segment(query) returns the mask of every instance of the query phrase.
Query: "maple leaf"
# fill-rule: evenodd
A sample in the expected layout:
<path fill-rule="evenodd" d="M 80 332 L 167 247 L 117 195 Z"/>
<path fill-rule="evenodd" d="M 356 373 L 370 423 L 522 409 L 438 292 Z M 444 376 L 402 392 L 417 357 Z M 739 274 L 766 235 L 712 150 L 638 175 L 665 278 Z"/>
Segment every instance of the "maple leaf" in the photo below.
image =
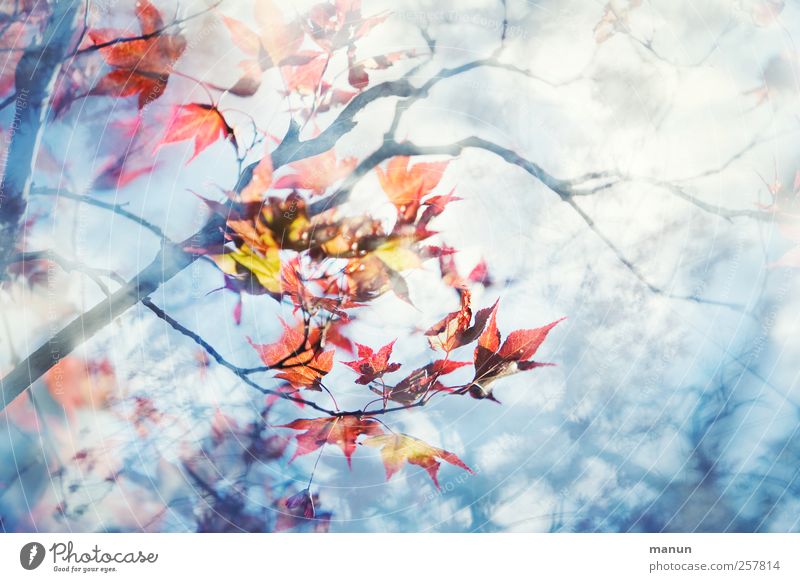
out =
<path fill-rule="evenodd" d="M 489 273 L 488 266 L 485 260 L 481 259 L 475 267 L 471 271 L 467 278 L 470 282 L 481 284 L 485 287 L 489 287 L 493 285 L 492 279 Z"/>
<path fill-rule="evenodd" d="M 466 389 L 472 398 L 496 400 L 491 385 L 497 380 L 518 372 L 551 365 L 537 362 L 531 360 L 547 336 L 550 330 L 563 320 L 563 318 L 539 328 L 513 331 L 500 346 L 501 336 L 496 324 L 497 303 L 495 303 L 474 352 L 475 375 L 472 382 Z"/>
<path fill-rule="evenodd" d="M 323 194 L 331 185 L 348 175 L 357 165 L 357 158 L 349 157 L 338 161 L 334 150 L 332 149 L 322 154 L 296 162 L 290 165 L 294 173 L 286 175 L 276 180 L 274 187 L 279 189 L 284 188 L 310 190 L 313 195 Z"/>
<path fill-rule="evenodd" d="M 181 35 L 162 32 L 164 25 L 159 11 L 147 0 L 138 0 L 136 6 L 136 14 L 139 21 L 143 38 L 121 42 L 113 42 L 128 35 L 125 31 L 110 29 L 95 29 L 88 32 L 89 38 L 97 45 L 107 45 L 99 49 L 105 60 L 112 68 L 91 90 L 90 94 L 122 97 L 137 94 L 139 109 L 161 96 L 166 88 L 169 76 L 175 63 L 183 53 L 186 47 L 186 39 Z"/>
<path fill-rule="evenodd" d="M 302 28 L 297 21 L 287 21 L 280 9 L 270 0 L 259 0 L 255 5 L 255 21 L 261 34 L 255 32 L 243 22 L 227 16 L 223 16 L 223 21 L 229 30 L 233 41 L 250 59 L 242 63 L 247 69 L 264 71 L 281 64 L 287 58 L 297 53 L 304 37 Z"/>
<path fill-rule="evenodd" d="M 439 459 L 461 468 L 474 475 L 474 472 L 460 458 L 453 453 L 432 446 L 416 438 L 403 434 L 385 434 L 370 437 L 362 441 L 364 445 L 381 449 L 381 456 L 385 467 L 387 480 L 402 468 L 405 462 L 425 468 L 438 490 L 440 487 L 438 480 L 438 473 L 440 466 Z"/>
<path fill-rule="evenodd" d="M 238 248 L 226 254 L 209 256 L 221 271 L 231 277 L 236 278 L 240 276 L 239 266 L 243 267 L 251 276 L 255 277 L 261 287 L 269 293 L 278 294 L 281 290 L 281 280 L 280 276 L 281 268 L 280 257 L 277 247 L 268 248 L 261 252 L 255 250 L 244 243 Z"/>
<path fill-rule="evenodd" d="M 352 455 L 356 448 L 356 442 L 360 435 L 372 436 L 379 435 L 383 433 L 380 423 L 374 419 L 351 416 L 342 416 L 340 417 L 326 417 L 311 419 L 299 419 L 278 428 L 306 431 L 296 436 L 297 448 L 290 462 L 298 457 L 312 452 L 327 444 L 334 444 L 341 448 L 350 467 Z"/>
<path fill-rule="evenodd" d="M 385 241 L 386 237 L 380 222 L 367 216 L 351 217 L 325 224 L 317 224 L 314 230 L 314 243 L 319 246 L 320 253 L 329 257 L 344 258 L 353 258 L 362 257 L 373 248 L 376 241 Z"/>
<path fill-rule="evenodd" d="M 448 360 L 438 360 L 414 371 L 396 385 L 390 388 L 385 392 L 372 389 L 376 393 L 380 394 L 386 399 L 405 404 L 409 404 L 433 390 L 445 392 L 453 390 L 437 381 L 439 377 L 449 374 L 458 369 L 471 364 L 471 362 L 463 362 Z"/>
<path fill-rule="evenodd" d="M 254 201 L 241 206 L 246 210 L 245 215 L 214 202 L 209 205 L 213 211 L 227 218 L 226 238 L 236 244 L 232 250 L 229 245 L 200 251 L 204 254 L 215 253 L 209 256 L 232 281 L 231 287 L 234 291 L 261 294 L 267 292 L 279 299 L 279 294 L 284 290 L 295 300 L 302 305 L 301 281 L 287 269 L 282 269 L 279 249 L 299 251 L 308 250 L 311 222 L 308 217 L 304 200 L 295 193 L 285 199 L 270 197 L 262 203 Z M 309 306 L 316 309 L 321 307 L 341 314 L 340 307 L 354 307 L 358 305 L 336 299 L 315 297 Z M 250 284 L 249 276 L 255 277 L 259 285 Z M 289 283 L 288 289 L 283 289 L 282 282 Z"/>
<path fill-rule="evenodd" d="M 321 85 L 322 77 L 328 67 L 329 56 L 323 53 L 313 52 L 308 52 L 292 56 L 287 60 L 290 64 L 280 67 L 285 83 L 286 94 L 295 93 L 302 95 L 315 95 Z M 299 59 L 299 64 L 293 64 L 294 59 Z"/>
<path fill-rule="evenodd" d="M 344 309 L 355 308 L 363 305 L 348 300 L 344 297 L 320 297 L 311 292 L 300 274 L 300 266 L 299 255 L 285 264 L 281 269 L 282 288 L 283 294 L 290 298 L 295 307 L 295 311 L 302 310 L 311 314 L 316 314 L 321 308 L 346 320 L 350 318 Z M 336 293 L 338 289 L 335 280 L 331 281 L 316 279 L 316 283 L 323 283 L 323 293 L 331 292 Z"/>
<path fill-rule="evenodd" d="M 474 341 L 483 330 L 486 322 L 489 317 L 491 308 L 480 310 L 475 317 L 474 324 L 470 326 L 472 320 L 471 301 L 471 293 L 467 288 L 460 289 L 461 303 L 460 309 L 445 316 L 442 320 L 435 324 L 425 332 L 430 345 L 434 349 L 440 349 L 448 353 L 453 350 Z"/>
<path fill-rule="evenodd" d="M 368 254 L 362 258 L 351 260 L 346 267 L 344 272 L 347 284 L 348 292 L 355 301 L 370 301 L 391 289 L 398 297 L 407 302 L 411 303 L 407 284 L 401 275 L 389 267 L 379 258 L 372 254 Z"/>
<path fill-rule="evenodd" d="M 227 222 L 228 227 L 236 234 L 236 238 L 263 252 L 270 248 L 277 248 L 303 251 L 308 249 L 309 228 L 311 223 L 308 217 L 306 204 L 302 197 L 294 193 L 285 198 L 269 197 L 266 201 L 250 203 L 245 207 L 249 210 L 245 216 L 237 218 L 230 217 Z"/>
<path fill-rule="evenodd" d="M 204 150 L 220 138 L 230 139 L 235 143 L 235 139 L 233 131 L 220 112 L 215 106 L 195 103 L 175 107 L 165 135 L 157 147 L 167 144 L 192 139 L 194 140 L 194 152 L 187 162 L 191 162 L 195 158 Z"/>
<path fill-rule="evenodd" d="M 352 319 L 352 316 L 349 320 L 337 319 L 331 322 L 327 327 L 326 338 L 329 343 L 351 354 L 354 354 L 354 343 L 342 333 L 342 328 L 346 326 Z"/>
<path fill-rule="evenodd" d="M 257 352 L 266 366 L 281 370 L 275 377 L 285 380 L 295 387 L 302 387 L 313 390 L 320 390 L 320 379 L 332 369 L 334 350 L 322 351 L 319 346 L 320 340 L 320 331 L 317 327 L 306 331 L 306 325 L 300 321 L 296 327 L 291 327 L 281 318 L 281 323 L 284 329 L 283 335 L 277 342 L 270 344 L 257 344 L 247 337 L 248 341 Z"/>
<path fill-rule="evenodd" d="M 416 239 L 423 240 L 437 233 L 428 229 L 429 223 L 436 217 L 443 213 L 447 205 L 452 202 L 462 200 L 460 197 L 453 195 L 453 190 L 446 195 L 436 196 L 432 196 L 421 203 L 425 208 L 416 226 Z"/>
<path fill-rule="evenodd" d="M 379 167 L 376 168 L 377 175 L 382 188 L 397 210 L 399 222 L 414 222 L 422 198 L 432 191 L 438 184 L 447 166 L 450 161 L 417 163 L 409 169 L 410 157 L 404 156 L 396 156 L 390 160 L 385 171 Z"/>
<path fill-rule="evenodd" d="M 338 0 L 332 3 L 319 3 L 312 7 L 304 24 L 309 36 L 322 47 L 330 51 L 349 45 L 365 35 L 374 27 L 386 20 L 390 13 L 383 13 L 367 18 L 362 18 L 360 0 Z"/>
<path fill-rule="evenodd" d="M 275 508 L 278 514 L 275 523 L 274 530 L 280 532 L 300 526 L 312 525 L 311 531 L 318 533 L 328 532 L 332 513 L 318 511 L 319 503 L 319 497 L 317 493 L 311 494 L 307 489 L 291 496 L 282 498 L 276 501 Z"/>
<path fill-rule="evenodd" d="M 275 503 L 278 514 L 275 525 L 275 531 L 278 532 L 293 528 L 315 517 L 315 501 L 316 495 L 312 496 L 308 489 L 304 489 L 298 493 L 288 497 L 280 499 Z"/>
<path fill-rule="evenodd" d="M 333 364 L 334 350 L 330 350 L 316 353 L 308 360 L 302 363 L 290 364 L 292 365 L 275 376 L 287 381 L 294 386 L 301 386 L 313 390 L 320 390 L 320 382 L 322 377 L 331 371 Z"/>
<path fill-rule="evenodd" d="M 396 340 L 393 341 L 379 349 L 377 353 L 373 351 L 370 347 L 356 343 L 357 350 L 359 359 L 351 362 L 342 362 L 360 374 L 355 383 L 364 385 L 368 384 L 388 373 L 394 372 L 400 368 L 400 364 L 396 363 L 389 364 L 388 361 L 391 356 L 392 350 Z"/>

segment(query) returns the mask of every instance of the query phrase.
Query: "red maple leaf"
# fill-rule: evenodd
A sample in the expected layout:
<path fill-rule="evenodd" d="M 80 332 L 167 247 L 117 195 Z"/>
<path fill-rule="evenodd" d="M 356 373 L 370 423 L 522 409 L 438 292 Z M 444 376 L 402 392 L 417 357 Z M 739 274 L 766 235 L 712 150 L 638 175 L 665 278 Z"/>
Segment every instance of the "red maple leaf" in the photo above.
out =
<path fill-rule="evenodd" d="M 485 260 L 481 259 L 467 277 L 468 281 L 480 284 L 486 287 L 492 286 L 493 282 L 488 270 L 488 266 Z"/>
<path fill-rule="evenodd" d="M 374 419 L 351 416 L 343 416 L 339 417 L 325 417 L 313 419 L 299 419 L 278 428 L 306 431 L 295 437 L 297 444 L 297 448 L 290 462 L 298 457 L 312 452 L 327 444 L 334 444 L 340 447 L 345 455 L 349 466 L 351 466 L 351 457 L 356 448 L 356 441 L 361 434 L 369 436 L 378 435 L 383 433 L 380 423 Z"/>
<path fill-rule="evenodd" d="M 458 311 L 450 313 L 426 331 L 425 333 L 432 348 L 441 349 L 448 353 L 457 348 L 474 341 L 483 330 L 492 308 L 482 309 L 476 314 L 474 323 L 470 326 L 472 320 L 471 301 L 471 293 L 466 289 L 461 289 L 461 307 Z"/>
<path fill-rule="evenodd" d="M 192 161 L 200 153 L 221 137 L 228 138 L 235 140 L 233 131 L 217 108 L 214 106 L 202 104 L 191 104 L 175 107 L 166 134 L 156 148 L 165 144 L 194 139 L 194 152 L 187 163 Z"/>
<path fill-rule="evenodd" d="M 491 309 L 488 322 L 478 341 L 474 354 L 475 375 L 473 381 L 467 388 L 472 398 L 496 400 L 490 384 L 503 377 L 522 371 L 530 370 L 539 367 L 553 365 L 532 361 L 531 359 L 545 340 L 550 330 L 558 324 L 563 318 L 539 328 L 513 331 L 500 346 L 501 337 L 496 324 L 497 302 Z"/>
<path fill-rule="evenodd" d="M 112 70 L 101 79 L 89 94 L 123 97 L 137 94 L 139 110 L 163 94 L 174 65 L 186 49 L 186 40 L 181 34 L 169 34 L 162 32 L 164 25 L 160 12 L 147 0 L 138 0 L 136 7 L 136 14 L 140 24 L 143 38 L 115 42 L 130 35 L 124 31 L 113 29 L 97 29 L 89 31 L 88 35 L 95 45 L 105 45 L 99 50 Z"/>
<path fill-rule="evenodd" d="M 431 391 L 450 392 L 452 388 L 444 386 L 437 379 L 471 363 L 448 360 L 438 360 L 414 371 L 394 386 L 388 389 L 385 394 L 376 390 L 372 390 L 382 395 L 386 399 L 405 404 L 409 404 Z"/>
<path fill-rule="evenodd" d="M 370 347 L 356 343 L 359 359 L 351 362 L 343 362 L 355 371 L 360 374 L 356 381 L 357 384 L 368 384 L 383 376 L 384 374 L 394 372 L 400 368 L 400 364 L 396 363 L 389 364 L 388 361 L 391 355 L 394 344 L 395 340 L 379 349 L 377 353 L 373 351 Z"/>
<path fill-rule="evenodd" d="M 320 379 L 332 370 L 334 350 L 322 351 L 320 347 L 320 331 L 317 327 L 306 331 L 306 325 L 301 321 L 294 329 L 281 319 L 281 323 L 284 329 L 283 335 L 277 342 L 270 344 L 257 344 L 247 337 L 248 341 L 258 353 L 265 365 L 281 371 L 275 377 L 288 381 L 293 387 L 302 387 L 313 390 L 320 390 Z"/>

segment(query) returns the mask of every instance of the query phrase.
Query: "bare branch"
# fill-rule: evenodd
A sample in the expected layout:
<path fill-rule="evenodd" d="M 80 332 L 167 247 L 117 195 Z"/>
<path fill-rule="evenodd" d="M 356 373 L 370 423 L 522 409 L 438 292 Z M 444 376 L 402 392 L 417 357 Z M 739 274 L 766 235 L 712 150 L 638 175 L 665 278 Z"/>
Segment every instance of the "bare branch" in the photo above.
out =
<path fill-rule="evenodd" d="M 77 261 L 66 258 L 51 250 L 45 251 L 33 251 L 18 253 L 9 263 L 19 262 L 24 263 L 29 261 L 44 260 L 54 261 L 66 271 L 78 271 L 83 273 L 89 277 L 101 290 L 106 296 L 110 296 L 111 292 L 101 278 L 107 277 L 122 285 L 127 282 L 117 274 L 110 270 L 92 268 Z"/>
<path fill-rule="evenodd" d="M 48 370 L 85 341 L 106 326 L 118 316 L 149 295 L 200 257 L 200 253 L 191 251 L 222 240 L 221 231 L 225 221 L 215 215 L 200 231 L 178 244 L 164 244 L 151 263 L 113 294 L 73 320 L 22 361 L 0 381 L 3 408 Z"/>
<path fill-rule="evenodd" d="M 143 298 L 142 303 L 156 315 L 167 323 L 178 332 L 189 338 L 206 351 L 217 363 L 231 371 L 245 383 L 264 394 L 270 394 L 297 403 L 301 403 L 326 414 L 333 415 L 335 412 L 322 407 L 312 401 L 283 392 L 264 388 L 250 378 L 248 374 L 248 370 L 235 365 L 230 362 L 198 334 L 185 327 L 155 304 L 148 298 Z"/>
<path fill-rule="evenodd" d="M 76 194 L 62 189 L 39 187 L 34 186 L 31 190 L 31 195 L 61 197 L 65 198 L 111 211 L 145 228 L 164 241 L 169 241 L 161 229 L 161 228 L 141 217 L 127 210 L 124 205 L 109 203 L 90 196 Z"/>
<path fill-rule="evenodd" d="M 53 11 L 46 26 L 41 44 L 32 44 L 23 54 L 15 69 L 16 105 L 13 125 L 14 131 L 8 151 L 5 173 L 0 188 L 0 278 L 4 277 L 5 266 L 10 256 L 14 251 L 30 191 L 33 167 L 40 144 L 49 102 L 58 72 L 69 46 L 74 29 L 74 22 L 80 2 L 71 0 L 53 3 Z"/>

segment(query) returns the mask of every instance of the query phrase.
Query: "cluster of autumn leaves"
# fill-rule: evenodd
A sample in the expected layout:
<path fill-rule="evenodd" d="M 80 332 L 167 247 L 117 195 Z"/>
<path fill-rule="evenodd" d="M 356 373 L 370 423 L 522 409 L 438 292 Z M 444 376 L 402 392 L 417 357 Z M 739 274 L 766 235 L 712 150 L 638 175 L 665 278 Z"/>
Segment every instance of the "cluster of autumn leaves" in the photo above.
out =
<path fill-rule="evenodd" d="M 531 360 L 557 321 L 540 328 L 512 332 L 502 343 L 496 322 L 498 303 L 477 312 L 473 318 L 469 303 L 470 293 L 463 289 L 461 310 L 449 314 L 425 333 L 431 348 L 444 352 L 444 357 L 415 370 L 396 383 L 387 382 L 385 375 L 401 370 L 401 363 L 390 362 L 394 341 L 376 350 L 356 343 L 358 360 L 343 363 L 358 374 L 355 383 L 368 386 L 379 395 L 384 407 L 389 400 L 408 406 L 423 404 L 437 393 L 456 394 L 466 393 L 475 398 L 496 400 L 493 394 L 493 383 L 507 375 L 548 365 Z M 359 437 L 364 436 L 360 444 L 380 449 L 388 480 L 406 463 L 424 467 L 438 488 L 438 472 L 441 460 L 472 472 L 455 454 L 433 446 L 408 435 L 383 431 L 388 426 L 374 418 L 380 411 L 370 413 L 366 407 L 357 413 L 341 413 L 314 419 L 298 419 L 281 427 L 304 432 L 295 437 L 297 445 L 293 458 L 313 452 L 328 444 L 339 445 L 350 465 Z M 282 372 L 276 376 L 288 380 L 293 387 L 300 389 L 320 382 L 332 365 L 333 351 L 325 352 L 324 367 L 318 367 L 323 358 L 316 359 L 310 373 Z M 439 379 L 457 369 L 474 364 L 474 375 L 469 383 L 459 386 L 446 386 Z M 450 360 L 451 352 L 477 340 L 473 362 Z M 266 346 L 255 346 L 265 363 L 270 366 L 274 356 L 280 355 L 283 342 Z M 285 337 L 290 334 L 296 341 L 301 332 L 287 327 Z"/>
<path fill-rule="evenodd" d="M 282 322 L 283 332 L 277 342 L 261 344 L 248 339 L 269 372 L 281 384 L 274 392 L 299 404 L 308 403 L 309 393 L 328 392 L 336 407 L 325 417 L 295 420 L 279 427 L 296 431 L 294 459 L 332 445 L 341 449 L 349 465 L 358 445 L 379 449 L 388 480 L 407 463 L 424 468 L 437 487 L 440 464 L 445 462 L 472 472 L 455 454 L 389 428 L 378 416 L 392 410 L 421 406 L 438 395 L 464 395 L 496 401 L 493 384 L 501 378 L 544 365 L 532 359 L 557 321 L 540 328 L 514 331 L 503 342 L 497 324 L 498 303 L 473 312 L 471 285 L 491 286 L 487 265 L 482 261 L 465 278 L 457 271 L 454 250 L 439 239 L 432 223 L 458 198 L 453 192 L 436 192 L 451 160 L 418 161 L 406 156 L 395 156 L 374 168 L 381 195 L 394 209 L 394 221 L 385 221 L 366 214 L 346 214 L 336 206 L 318 213 L 310 201 L 329 192 L 354 172 L 359 160 L 338 157 L 333 149 L 292 164 L 276 176 L 269 148 L 223 202 L 202 199 L 224 222 L 222 242 L 214 247 L 185 249 L 205 256 L 222 271 L 226 288 L 240 296 L 233 316 L 237 324 L 243 319 L 241 295 L 265 295 L 291 305 L 294 321 Z M 286 93 L 300 98 L 292 113 L 305 121 L 317 114 L 346 104 L 370 84 L 370 74 L 412 54 L 407 51 L 358 59 L 355 42 L 386 19 L 387 13 L 363 19 L 359 0 L 338 0 L 316 4 L 306 14 L 288 18 L 269 0 L 257 0 L 254 20 L 257 30 L 231 17 L 221 16 L 235 44 L 242 51 L 241 78 L 230 88 L 201 83 L 205 89 L 221 93 L 216 101 L 176 105 L 159 145 L 192 140 L 195 148 L 189 163 L 218 140 L 229 140 L 244 161 L 233 125 L 218 102 L 228 93 L 240 98 L 254 95 L 270 71 L 277 72 Z M 138 132 L 143 109 L 162 96 L 188 43 L 176 25 L 166 24 L 159 10 L 149 0 L 138 0 L 134 9 L 141 32 L 90 27 L 80 52 L 100 52 L 107 70 L 88 91 L 66 84 L 71 97 L 97 95 L 119 98 L 135 97 L 138 116 L 130 131 Z M 404 274 L 437 260 L 442 282 L 457 291 L 461 305 L 423 333 L 433 354 L 428 363 L 409 371 L 391 358 L 395 342 L 375 348 L 350 341 L 345 332 L 359 309 L 390 292 L 406 303 L 413 301 Z M 334 367 L 337 349 L 355 354 L 357 359 L 341 362 L 355 374 L 353 381 L 371 399 L 358 411 L 340 411 L 326 379 Z M 282 528 L 315 516 L 316 498 L 307 490 L 278 501 L 286 515 Z M 153 169 L 152 165 L 127 173 L 115 162 L 105 183 L 118 188 Z M 326 81 L 326 73 L 336 59 L 345 60 L 348 87 Z M 474 370 L 469 381 L 449 386 L 442 378 L 471 366 Z M 156 409 L 148 399 L 138 400 L 135 416 L 148 419 Z M 472 346 L 472 361 L 457 360 L 457 350 Z"/>
<path fill-rule="evenodd" d="M 406 156 L 396 156 L 374 170 L 383 194 L 396 211 L 392 226 L 369 215 L 343 215 L 337 207 L 314 214 L 308 200 L 325 193 L 355 170 L 356 158 L 338 159 L 333 149 L 291 165 L 289 171 L 276 179 L 269 151 L 253 167 L 249 179 L 222 203 L 205 200 L 211 210 L 225 219 L 225 241 L 215 248 L 189 249 L 211 258 L 225 276 L 226 288 L 238 294 L 266 295 L 291 304 L 297 320 L 293 323 L 282 322 L 283 334 L 275 343 L 259 344 L 248 339 L 266 366 L 282 384 L 278 391 L 302 402 L 304 392 L 331 391 L 323 382 L 333 368 L 336 348 L 357 351 L 358 360 L 343 363 L 356 373 L 355 384 L 366 386 L 376 397 L 359 411 L 292 421 L 283 428 L 297 430 L 295 458 L 331 444 L 340 447 L 349 463 L 358 443 L 380 449 L 388 479 L 406 462 L 423 467 L 437 485 L 440 460 L 471 471 L 456 455 L 407 435 L 393 432 L 375 417 L 390 406 L 421 406 L 437 394 L 468 394 L 474 398 L 496 400 L 492 388 L 497 379 L 543 365 L 531 359 L 557 321 L 538 329 L 513 331 L 502 344 L 496 321 L 498 303 L 472 314 L 470 283 L 489 284 L 487 268 L 483 262 L 465 279 L 458 274 L 453 258 L 456 250 L 430 241 L 437 233 L 430 225 L 458 196 L 435 193 L 450 160 L 417 162 Z M 279 67 L 288 93 L 313 97 L 314 112 L 349 100 L 369 83 L 368 69 L 386 66 L 403 55 L 397 54 L 355 63 L 355 41 L 385 19 L 386 14 L 362 20 L 359 2 L 339 0 L 314 6 L 307 15 L 290 21 L 269 1 L 257 1 L 255 19 L 259 33 L 234 18 L 222 17 L 235 43 L 247 57 L 241 64 L 243 75 L 230 92 L 243 97 L 260 85 L 265 71 Z M 342 332 L 354 317 L 352 311 L 389 292 L 411 304 L 405 273 L 437 258 L 443 281 L 458 291 L 462 305 L 425 332 L 429 347 L 442 355 L 391 382 L 387 376 L 401 371 L 401 363 L 390 362 L 394 342 L 377 349 L 351 342 Z M 94 91 L 113 95 L 118 76 L 128 74 L 126 89 L 116 95 L 139 94 L 139 107 L 160 90 L 152 85 L 168 72 L 185 47 L 175 36 L 161 33 L 144 41 L 101 49 L 112 70 Z M 234 132 L 216 105 L 191 104 L 178 107 L 161 144 L 194 139 L 194 157 L 220 138 L 235 140 Z M 346 49 L 351 93 L 335 89 L 322 80 L 334 52 Z M 140 0 L 136 7 L 143 34 L 152 34 L 164 26 L 150 2 Z M 471 382 L 447 387 L 441 378 L 469 365 L 475 367 Z M 472 362 L 451 359 L 454 350 L 475 343 Z M 120 31 L 93 31 L 94 43 L 106 43 Z M 302 49 L 304 37 L 312 40 L 316 48 Z M 237 324 L 242 316 L 240 299 L 234 314 Z M 145 52 L 153 56 L 129 60 Z"/>
<path fill-rule="evenodd" d="M 531 359 L 557 321 L 538 329 L 513 331 L 503 343 L 497 327 L 497 303 L 473 314 L 468 281 L 488 282 L 485 263 L 478 266 L 466 280 L 458 274 L 453 260 L 454 248 L 430 242 L 437 233 L 430 224 L 458 199 L 453 193 L 435 194 L 449 161 L 414 163 L 410 157 L 397 156 L 375 169 L 383 194 L 396 211 L 392 227 L 368 215 L 344 215 L 336 207 L 313 216 L 308 201 L 346 175 L 338 169 L 350 165 L 350 161 L 337 162 L 332 151 L 316 157 L 326 172 L 313 172 L 309 161 L 294 164 L 289 174 L 274 180 L 269 153 L 255 166 L 250 182 L 231 196 L 229 205 L 206 201 L 211 209 L 225 218 L 225 241 L 216 248 L 192 249 L 206 254 L 224 274 L 227 288 L 239 294 L 267 295 L 291 303 L 296 322 L 282 322 L 283 334 L 277 342 L 266 344 L 250 342 L 273 377 L 284 382 L 279 393 L 302 399 L 303 391 L 331 391 L 323 382 L 334 366 L 335 347 L 357 351 L 358 360 L 343 363 L 357 373 L 354 383 L 365 386 L 377 396 L 360 411 L 311 419 L 299 419 L 283 427 L 300 431 L 294 458 L 317 450 L 329 443 L 341 448 L 349 463 L 360 437 L 362 445 L 380 448 L 388 479 L 406 462 L 424 467 L 436 484 L 440 459 L 470 470 L 456 455 L 404 434 L 384 433 L 385 424 L 374 419 L 390 405 L 404 407 L 421 406 L 437 394 L 468 394 L 474 398 L 494 400 L 493 383 L 503 377 L 543 365 Z M 390 362 L 394 341 L 377 349 L 351 342 L 341 333 L 355 316 L 352 312 L 390 291 L 405 302 L 411 301 L 404 273 L 437 258 L 443 281 L 458 290 L 462 305 L 425 332 L 430 347 L 444 355 L 392 382 L 386 376 L 400 371 L 401 363 Z M 470 383 L 447 387 L 440 378 L 471 364 L 476 370 Z M 450 358 L 455 350 L 476 342 L 472 363 Z M 285 197 L 265 194 L 285 188 L 292 189 Z M 234 317 L 241 319 L 241 300 Z"/>
<path fill-rule="evenodd" d="M 331 343 L 347 349 L 340 331 L 351 321 L 351 311 L 390 290 L 410 302 L 401 272 L 421 266 L 426 259 L 452 255 L 451 251 L 424 243 L 434 232 L 429 229 L 430 223 L 455 197 L 451 195 L 432 195 L 448 162 L 410 164 L 409 158 L 397 157 L 377 173 L 384 192 L 397 211 L 394 227 L 386 233 L 381 222 L 366 216 L 339 218 L 330 212 L 316 221 L 307 215 L 305 199 L 295 192 L 286 198 L 270 197 L 263 204 L 245 203 L 250 210 L 227 219 L 229 242 L 210 255 L 229 280 L 227 287 L 242 292 L 261 292 L 291 303 L 295 312 L 302 315 L 293 326 L 282 321 L 284 333 L 275 344 L 251 343 L 268 370 L 273 370 L 276 378 L 287 382 L 282 391 L 288 395 L 325 389 L 324 378 L 333 369 L 335 349 L 327 349 Z M 300 431 L 294 457 L 310 453 L 329 443 L 340 447 L 349 462 L 360 436 L 363 445 L 380 448 L 389 478 L 406 462 L 424 467 L 436 484 L 440 459 L 470 470 L 456 455 L 404 434 L 384 433 L 385 425 L 374 418 L 391 402 L 401 406 L 421 406 L 438 393 L 463 394 L 495 400 L 492 384 L 501 377 L 543 365 L 531 360 L 555 322 L 538 329 L 513 331 L 502 344 L 496 318 L 498 303 L 472 314 L 471 293 L 459 277 L 450 277 L 460 292 L 461 306 L 425 332 L 429 346 L 444 356 L 403 376 L 399 381 L 389 382 L 387 375 L 400 371 L 401 363 L 390 362 L 394 341 L 377 349 L 355 343 L 358 359 L 343 363 L 358 375 L 353 382 L 366 386 L 378 397 L 371 402 L 382 407 L 370 412 L 367 405 L 360 412 L 297 420 L 283 427 Z M 445 386 L 440 378 L 471 364 L 476 369 L 472 381 L 462 386 Z M 475 342 L 474 358 L 471 363 L 450 359 L 454 351 Z"/>

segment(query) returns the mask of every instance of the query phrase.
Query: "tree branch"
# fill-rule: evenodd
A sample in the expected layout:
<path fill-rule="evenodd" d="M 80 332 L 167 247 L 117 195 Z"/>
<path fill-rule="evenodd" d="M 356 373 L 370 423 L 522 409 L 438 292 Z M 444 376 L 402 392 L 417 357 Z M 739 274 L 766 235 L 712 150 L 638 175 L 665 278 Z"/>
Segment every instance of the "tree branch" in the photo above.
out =
<path fill-rule="evenodd" d="M 141 217 L 129 211 L 121 204 L 114 204 L 97 199 L 89 196 L 76 194 L 62 189 L 39 187 L 34 186 L 31 190 L 31 195 L 52 196 L 57 198 L 62 197 L 111 211 L 145 228 L 164 241 L 168 240 L 161 228 Z"/>
<path fill-rule="evenodd" d="M 312 401 L 286 393 L 262 387 L 248 376 L 255 370 L 237 366 L 229 361 L 197 333 L 189 329 L 176 320 L 155 304 L 148 298 L 143 298 L 142 303 L 158 317 L 163 320 L 178 332 L 192 340 L 206 351 L 216 362 L 232 372 L 249 386 L 264 394 L 270 394 L 297 403 L 303 404 L 326 415 L 338 417 L 349 416 L 375 416 L 424 406 L 428 400 L 420 400 L 412 404 L 389 407 L 368 411 L 364 409 L 336 411 L 325 408 Z M 266 371 L 273 368 L 263 366 L 256 371 Z"/>
<path fill-rule="evenodd" d="M 53 11 L 46 26 L 41 44 L 34 44 L 25 50 L 15 70 L 16 106 L 12 128 L 13 134 L 9 148 L 3 180 L 0 184 L 0 279 L 5 278 L 5 266 L 16 245 L 30 190 L 34 162 L 38 151 L 49 106 L 49 101 L 62 61 L 67 53 L 74 28 L 75 17 L 80 3 L 76 0 L 64 0 L 53 3 Z"/>
<path fill-rule="evenodd" d="M 158 317 L 163 320 L 178 332 L 189 338 L 201 347 L 218 363 L 232 372 L 248 385 L 265 394 L 273 395 L 297 403 L 303 404 L 326 414 L 333 415 L 335 412 L 322 407 L 311 401 L 282 392 L 265 388 L 249 378 L 248 370 L 235 365 L 230 362 L 198 334 L 185 327 L 159 307 L 148 298 L 143 298 L 142 303 Z"/>
<path fill-rule="evenodd" d="M 215 216 L 197 233 L 179 244 L 165 244 L 150 264 L 109 297 L 78 317 L 53 336 L 21 362 L 0 381 L 1 399 L 3 408 L 59 361 L 125 311 L 155 291 L 161 285 L 198 259 L 202 255 L 190 250 L 203 248 L 222 239 L 221 230 L 224 225 L 223 219 Z"/>
<path fill-rule="evenodd" d="M 188 247 L 203 248 L 224 244 L 224 219 L 215 214 L 200 231 L 178 245 L 166 243 L 150 265 L 114 294 L 69 324 L 13 369 L 0 383 L 3 393 L 3 407 L 61 359 L 123 312 L 143 299 L 198 258 L 198 254 L 184 251 Z M 571 180 L 558 179 L 535 163 L 500 145 L 478 137 L 470 137 L 451 144 L 424 146 L 388 139 L 379 149 L 362 161 L 334 194 L 309 205 L 309 213 L 313 216 L 347 201 L 355 184 L 374 167 L 393 156 L 438 155 L 458 156 L 464 149 L 475 148 L 491 152 L 532 175 L 566 202 L 586 221 L 587 217 L 571 199 L 582 192 L 576 187 L 586 181 L 607 177 L 601 173 L 594 173 Z M 440 81 L 482 66 L 495 66 L 531 76 L 527 71 L 503 64 L 490 57 L 443 70 L 419 87 L 412 85 L 407 77 L 378 84 L 359 94 L 344 108 L 335 121 L 316 137 L 303 141 L 299 140 L 299 127 L 292 122 L 285 137 L 272 154 L 274 168 L 323 153 L 333 147 L 340 138 L 356 126 L 355 116 L 369 104 L 383 97 L 401 97 L 407 101 L 424 97 Z M 608 239 L 587 221 L 590 227 L 615 253 L 623 264 L 652 291 L 664 294 L 662 290 L 648 282 Z M 368 412 L 360 411 L 336 411 L 336 415 L 373 415 L 405 409 L 410 406 L 399 406 Z M 252 178 L 252 172 L 256 164 L 252 164 L 243 171 L 236 189 L 241 190 Z M 732 306 L 724 303 L 692 297 L 672 296 L 676 298 Z"/>

